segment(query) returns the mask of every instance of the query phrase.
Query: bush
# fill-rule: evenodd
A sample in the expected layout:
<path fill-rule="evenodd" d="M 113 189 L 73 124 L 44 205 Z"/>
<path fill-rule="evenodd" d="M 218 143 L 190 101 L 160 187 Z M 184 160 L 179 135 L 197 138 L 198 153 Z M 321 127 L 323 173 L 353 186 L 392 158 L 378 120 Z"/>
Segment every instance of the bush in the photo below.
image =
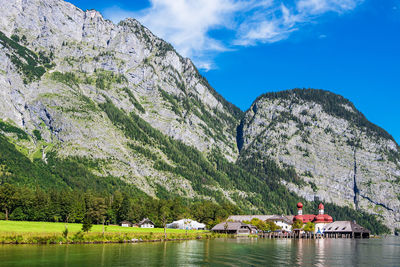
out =
<path fill-rule="evenodd" d="M 69 238 L 68 237 L 68 235 L 69 231 L 66 225 L 64 232 L 63 230 L 62 234 L 65 239 Z"/>
<path fill-rule="evenodd" d="M 83 242 L 84 240 L 84 235 L 82 231 L 80 231 L 76 233 L 75 234 L 72 238 L 73 242 Z"/>
<path fill-rule="evenodd" d="M 91 230 L 92 226 L 92 222 L 91 222 L 90 218 L 86 217 L 83 222 L 82 227 L 82 231 L 87 233 Z"/>

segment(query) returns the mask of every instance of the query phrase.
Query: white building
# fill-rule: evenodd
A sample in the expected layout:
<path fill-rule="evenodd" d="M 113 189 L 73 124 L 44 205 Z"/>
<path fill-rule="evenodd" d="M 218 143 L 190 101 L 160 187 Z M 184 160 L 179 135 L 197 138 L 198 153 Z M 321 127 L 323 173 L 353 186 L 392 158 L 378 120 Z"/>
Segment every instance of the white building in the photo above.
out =
<path fill-rule="evenodd" d="M 137 224 L 140 228 L 154 228 L 154 224 L 150 219 L 146 218 L 145 218 Z"/>
<path fill-rule="evenodd" d="M 277 226 L 281 227 L 283 231 L 291 231 L 292 222 L 293 220 L 293 216 L 269 215 L 232 215 L 228 217 L 227 221 L 240 222 L 251 222 L 252 219 L 258 219 L 262 221 L 270 221 L 274 222 Z"/>
<path fill-rule="evenodd" d="M 319 211 L 319 214 L 316 216 L 314 221 L 315 225 L 315 229 L 314 233 L 317 234 L 323 234 L 325 229 L 326 225 L 331 224 L 333 221 L 332 217 L 327 214 L 324 214 L 324 206 L 321 202 L 318 207 Z"/>
<path fill-rule="evenodd" d="M 132 223 L 128 221 L 122 221 L 121 224 L 122 227 L 132 227 Z"/>
<path fill-rule="evenodd" d="M 269 221 L 271 221 L 275 223 L 277 226 L 281 227 L 282 231 L 291 231 L 292 225 L 292 221 L 288 218 L 285 216 L 275 215 L 266 220 Z"/>
<path fill-rule="evenodd" d="M 171 223 L 166 225 L 168 229 L 169 228 L 177 229 L 194 230 L 204 230 L 206 227 L 206 225 L 190 219 L 180 219 L 182 220 L 175 221 Z"/>

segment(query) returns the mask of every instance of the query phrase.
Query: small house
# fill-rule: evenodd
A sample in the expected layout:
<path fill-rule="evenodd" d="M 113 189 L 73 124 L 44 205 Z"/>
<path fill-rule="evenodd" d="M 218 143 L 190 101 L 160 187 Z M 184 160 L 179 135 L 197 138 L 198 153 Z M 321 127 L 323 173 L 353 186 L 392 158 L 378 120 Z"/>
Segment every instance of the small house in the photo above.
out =
<path fill-rule="evenodd" d="M 180 219 L 182 220 L 175 221 L 171 223 L 166 225 L 168 229 L 169 228 L 177 229 L 192 230 L 205 230 L 206 226 L 205 224 L 189 219 Z"/>
<path fill-rule="evenodd" d="M 278 215 L 274 215 L 266 220 L 267 221 L 273 222 L 278 226 L 284 231 L 288 232 L 291 231 L 292 225 L 292 219 L 291 221 L 288 217 L 281 215 L 283 216 Z"/>
<path fill-rule="evenodd" d="M 252 230 L 250 225 L 240 222 L 225 222 L 218 224 L 211 229 L 214 232 L 219 233 L 223 233 L 239 235 L 247 236 L 250 235 Z"/>
<path fill-rule="evenodd" d="M 154 224 L 150 219 L 146 218 L 144 218 L 144 219 L 140 221 L 137 225 L 139 226 L 137 227 L 144 228 L 154 228 Z"/>
<path fill-rule="evenodd" d="M 131 222 L 127 221 L 123 221 L 119 224 L 123 227 L 132 227 L 133 224 Z"/>

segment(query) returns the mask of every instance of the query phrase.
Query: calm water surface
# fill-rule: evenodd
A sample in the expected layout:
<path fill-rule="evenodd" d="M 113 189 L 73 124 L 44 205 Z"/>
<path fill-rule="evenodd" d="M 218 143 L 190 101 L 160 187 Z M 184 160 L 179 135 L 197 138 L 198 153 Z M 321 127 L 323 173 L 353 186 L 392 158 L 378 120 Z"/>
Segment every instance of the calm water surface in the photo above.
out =
<path fill-rule="evenodd" d="M 190 241 L 158 243 L 114 244 L 74 245 L 0 245 L 0 266 L 122 266 L 400 266 L 400 238 L 389 238 L 362 240 L 342 239 L 308 240 L 279 240 L 242 238 L 238 239 L 194 240 Z"/>

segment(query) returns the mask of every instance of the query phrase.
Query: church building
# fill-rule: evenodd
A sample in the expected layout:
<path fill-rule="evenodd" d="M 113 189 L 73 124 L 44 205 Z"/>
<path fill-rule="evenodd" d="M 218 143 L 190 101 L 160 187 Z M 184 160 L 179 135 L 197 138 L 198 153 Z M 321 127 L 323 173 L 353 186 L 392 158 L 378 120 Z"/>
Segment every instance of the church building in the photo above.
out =
<path fill-rule="evenodd" d="M 318 209 L 319 210 L 318 215 L 310 214 L 304 214 L 303 216 L 302 207 L 303 209 L 303 205 L 300 201 L 297 205 L 298 211 L 298 215 L 294 216 L 293 221 L 299 220 L 303 222 L 303 224 L 308 223 L 306 222 L 311 222 L 315 224 L 315 234 L 323 234 L 323 230 L 326 225 L 331 223 L 333 222 L 333 218 L 329 215 L 328 214 L 324 214 L 324 205 L 321 203 L 319 204 Z"/>

